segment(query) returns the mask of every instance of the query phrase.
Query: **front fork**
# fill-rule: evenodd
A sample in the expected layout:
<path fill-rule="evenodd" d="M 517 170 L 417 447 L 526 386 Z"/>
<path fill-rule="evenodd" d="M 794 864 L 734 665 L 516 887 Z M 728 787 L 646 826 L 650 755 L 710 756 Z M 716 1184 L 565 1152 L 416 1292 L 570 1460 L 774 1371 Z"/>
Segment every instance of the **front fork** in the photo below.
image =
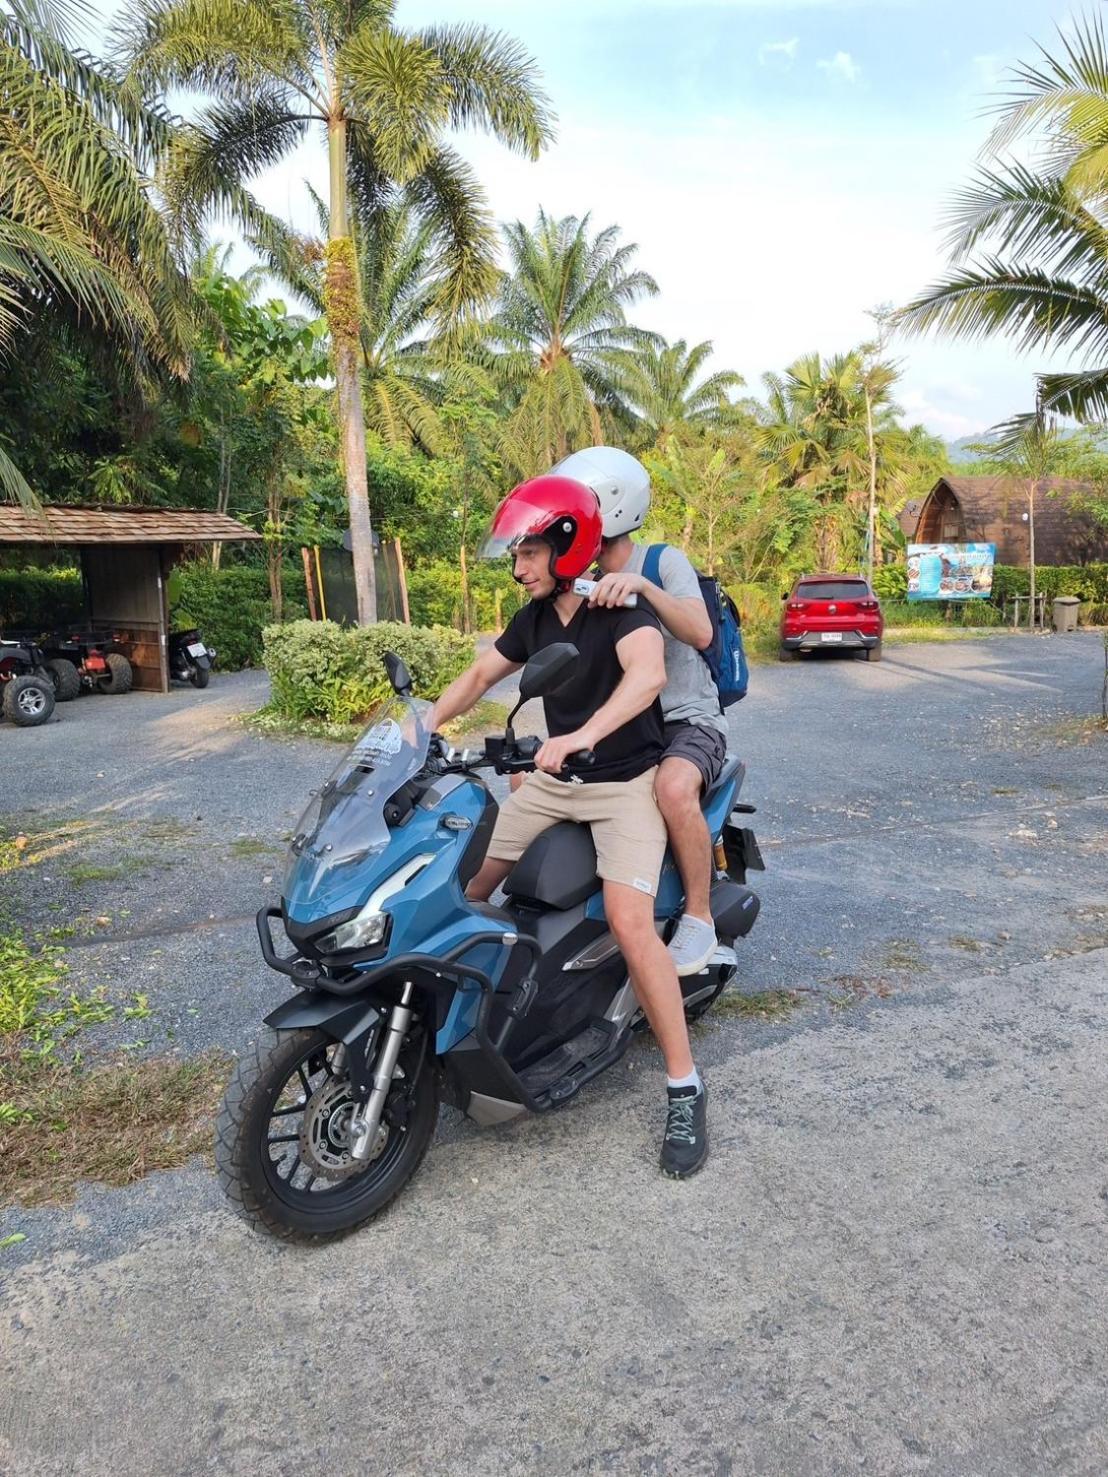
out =
<path fill-rule="evenodd" d="M 410 1004 L 413 992 L 412 982 L 405 981 L 400 1003 L 392 1007 L 377 1057 L 371 1090 L 364 1104 L 355 1109 L 350 1126 L 350 1152 L 353 1159 L 362 1163 L 369 1157 L 376 1140 L 386 1102 L 401 1049 L 410 1028 L 413 1014 Z"/>

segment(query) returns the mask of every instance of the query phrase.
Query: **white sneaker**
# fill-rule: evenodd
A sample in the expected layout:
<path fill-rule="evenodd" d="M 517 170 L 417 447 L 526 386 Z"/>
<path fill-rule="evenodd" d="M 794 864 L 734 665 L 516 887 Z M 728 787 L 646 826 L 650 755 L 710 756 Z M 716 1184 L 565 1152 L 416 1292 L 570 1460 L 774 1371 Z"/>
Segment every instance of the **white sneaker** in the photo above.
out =
<path fill-rule="evenodd" d="M 682 977 L 698 973 L 708 964 L 717 947 L 717 939 L 713 926 L 687 914 L 683 914 L 673 937 L 667 947 L 676 968 L 677 976 Z"/>

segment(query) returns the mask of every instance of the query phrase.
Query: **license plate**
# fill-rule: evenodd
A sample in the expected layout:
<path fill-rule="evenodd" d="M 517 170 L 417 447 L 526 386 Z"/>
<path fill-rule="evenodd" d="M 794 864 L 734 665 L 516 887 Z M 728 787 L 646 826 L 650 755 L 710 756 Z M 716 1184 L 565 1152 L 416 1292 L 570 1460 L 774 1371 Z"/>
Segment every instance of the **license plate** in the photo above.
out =
<path fill-rule="evenodd" d="M 842 642 L 842 632 L 825 632 L 821 634 L 821 642 Z"/>
<path fill-rule="evenodd" d="M 187 647 L 188 652 L 194 657 L 198 657 L 207 655 L 207 647 L 202 643 L 190 643 Z"/>

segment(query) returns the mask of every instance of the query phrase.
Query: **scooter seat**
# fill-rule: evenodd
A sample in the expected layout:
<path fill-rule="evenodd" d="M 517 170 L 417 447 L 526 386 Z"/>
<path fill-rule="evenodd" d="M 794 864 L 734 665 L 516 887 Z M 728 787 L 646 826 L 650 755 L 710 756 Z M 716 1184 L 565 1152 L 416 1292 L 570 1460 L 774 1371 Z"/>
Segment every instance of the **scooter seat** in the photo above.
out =
<path fill-rule="evenodd" d="M 536 905 L 562 910 L 572 908 L 600 889 L 601 884 L 597 874 L 597 857 L 590 830 L 586 825 L 562 821 L 541 834 L 531 844 L 509 874 L 504 884 L 505 893 L 516 903 Z"/>
<path fill-rule="evenodd" d="M 728 753 L 719 775 L 705 794 L 702 800 L 702 808 L 707 808 L 713 799 L 724 787 L 732 782 L 736 775 L 743 768 L 742 761 L 736 756 Z"/>

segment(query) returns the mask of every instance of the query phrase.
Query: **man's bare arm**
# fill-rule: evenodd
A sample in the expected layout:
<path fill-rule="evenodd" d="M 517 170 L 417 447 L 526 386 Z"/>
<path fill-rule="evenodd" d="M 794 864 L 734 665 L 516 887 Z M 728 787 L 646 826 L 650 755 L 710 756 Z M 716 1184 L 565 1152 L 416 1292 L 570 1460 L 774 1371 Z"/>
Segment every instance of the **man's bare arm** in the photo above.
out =
<path fill-rule="evenodd" d="M 696 596 L 673 596 L 641 575 L 622 571 L 603 575 L 589 599 L 590 605 L 615 607 L 622 604 L 627 595 L 634 593 L 645 597 L 664 626 L 677 639 L 702 651 L 711 645 L 713 634 L 711 621 L 702 597 Z"/>
<path fill-rule="evenodd" d="M 622 638 L 616 645 L 617 656 L 624 674 L 610 698 L 576 732 L 547 740 L 536 757 L 536 767 L 557 774 L 562 768 L 567 756 L 579 750 L 594 748 L 601 740 L 650 707 L 665 686 L 664 646 L 660 631 L 652 627 L 640 627 Z"/>
<path fill-rule="evenodd" d="M 521 664 L 511 662 L 494 648 L 490 649 L 449 685 L 434 704 L 430 722 L 431 730 L 438 730 L 453 719 L 470 710 L 492 686 L 520 668 Z"/>

